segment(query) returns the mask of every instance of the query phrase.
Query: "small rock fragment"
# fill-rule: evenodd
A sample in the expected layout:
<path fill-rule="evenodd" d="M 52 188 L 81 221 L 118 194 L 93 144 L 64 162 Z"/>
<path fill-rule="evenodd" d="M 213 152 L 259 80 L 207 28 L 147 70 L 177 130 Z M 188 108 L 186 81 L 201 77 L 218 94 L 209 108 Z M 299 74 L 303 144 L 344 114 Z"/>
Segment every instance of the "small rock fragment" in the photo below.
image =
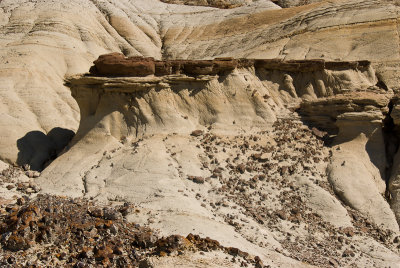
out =
<path fill-rule="evenodd" d="M 203 177 L 197 176 L 188 176 L 188 179 L 194 182 L 195 183 L 200 184 L 204 184 L 205 180 Z"/>
<path fill-rule="evenodd" d="M 191 136 L 197 137 L 203 135 L 204 132 L 201 130 L 194 130 L 193 132 L 192 130 Z"/>

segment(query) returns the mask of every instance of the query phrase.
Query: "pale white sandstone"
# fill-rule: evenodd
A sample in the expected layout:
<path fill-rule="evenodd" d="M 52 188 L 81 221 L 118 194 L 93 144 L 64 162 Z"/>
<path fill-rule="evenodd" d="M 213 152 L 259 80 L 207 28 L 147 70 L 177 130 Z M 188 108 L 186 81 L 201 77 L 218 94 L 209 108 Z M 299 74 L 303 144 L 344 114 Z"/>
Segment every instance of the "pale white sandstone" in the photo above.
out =
<path fill-rule="evenodd" d="M 6 169 L 7 169 L 9 165 L 5 163 L 2 161 L 0 161 L 0 172 L 1 172 Z"/>
<path fill-rule="evenodd" d="M 325 190 L 320 187 L 316 186 L 312 181 L 307 178 L 303 177 L 296 177 L 295 180 L 296 185 L 304 186 L 300 188 L 304 191 L 304 194 L 311 208 L 325 220 L 338 227 L 347 227 L 352 226 L 351 220 L 346 210 L 340 203 L 340 202 L 329 193 Z"/>

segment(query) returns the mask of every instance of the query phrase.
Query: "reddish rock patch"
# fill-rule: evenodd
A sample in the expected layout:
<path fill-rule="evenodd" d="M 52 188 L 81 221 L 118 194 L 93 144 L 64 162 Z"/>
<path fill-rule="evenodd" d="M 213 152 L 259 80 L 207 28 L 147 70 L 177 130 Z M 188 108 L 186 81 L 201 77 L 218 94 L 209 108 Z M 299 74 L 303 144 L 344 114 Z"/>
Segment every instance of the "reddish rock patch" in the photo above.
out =
<path fill-rule="evenodd" d="M 327 69 L 349 69 L 365 68 L 369 66 L 370 61 L 338 62 L 326 62 L 320 59 L 312 60 L 300 60 L 284 61 L 280 59 L 249 59 L 217 58 L 213 60 L 154 60 L 153 58 L 139 57 L 126 57 L 120 53 L 110 53 L 112 54 L 101 55 L 94 63 L 90 70 L 91 75 L 108 76 L 126 76 L 141 77 L 151 75 L 160 76 L 178 74 L 184 74 L 192 76 L 201 75 L 223 75 L 230 72 L 236 68 L 246 68 L 253 67 L 258 69 L 279 70 L 290 72 L 312 72 Z"/>
<path fill-rule="evenodd" d="M 242 256 L 249 265 L 262 265 L 260 258 L 237 249 L 223 247 L 218 241 L 190 234 L 186 237 L 175 235 L 160 238 L 152 229 L 128 222 L 122 218 L 130 211 L 134 211 L 134 207 L 126 202 L 123 206 L 103 207 L 95 204 L 91 201 L 80 198 L 75 199 L 48 195 L 38 195 L 37 199 L 31 200 L 25 198 L 16 204 L 6 206 L 6 213 L 0 215 L 0 267 L 47 267 L 51 266 L 74 267 L 87 267 L 91 266 L 112 267 L 139 267 L 150 256 L 166 256 L 176 253 L 219 250 L 234 256 Z"/>

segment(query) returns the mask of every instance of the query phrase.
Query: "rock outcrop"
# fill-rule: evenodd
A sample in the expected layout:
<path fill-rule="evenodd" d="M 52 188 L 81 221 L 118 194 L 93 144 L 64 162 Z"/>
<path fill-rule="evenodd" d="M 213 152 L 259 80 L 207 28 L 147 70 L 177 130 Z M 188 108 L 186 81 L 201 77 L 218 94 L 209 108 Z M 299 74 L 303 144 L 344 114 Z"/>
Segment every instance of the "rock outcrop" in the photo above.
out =
<path fill-rule="evenodd" d="M 333 134 L 337 134 L 339 130 L 339 122 L 344 121 L 347 119 L 357 121 L 357 116 L 352 117 L 351 115 L 360 115 L 358 119 L 366 121 L 371 121 L 378 120 L 382 125 L 382 121 L 389 112 L 389 103 L 391 99 L 391 94 L 389 94 L 385 91 L 376 87 L 373 87 L 368 90 L 347 92 L 328 97 L 324 97 L 312 100 L 306 100 L 300 104 L 298 111 L 300 115 L 302 115 L 304 121 L 308 122 L 323 129 L 328 130 Z M 342 131 L 347 130 L 346 126 Z"/>
<path fill-rule="evenodd" d="M 37 158 L 52 160 L 51 152 L 57 151 L 50 139 L 42 139 L 40 151 L 48 153 L 37 156 L 33 149 L 20 160 L 17 141 L 31 132 L 47 135 L 53 128 L 61 128 L 75 132 L 79 123 L 78 107 L 63 83 L 63 76 L 85 72 L 99 55 L 109 52 L 121 52 L 128 56 L 143 56 L 158 59 L 196 59 L 201 60 L 222 57 L 249 58 L 278 58 L 288 60 L 294 59 L 298 60 L 318 58 L 328 60 L 372 60 L 382 74 L 382 78 L 387 85 L 397 77 L 396 70 L 398 55 L 397 29 L 398 7 L 390 1 L 336 1 L 320 2 L 298 7 L 281 9 L 269 0 L 254 1 L 233 9 L 218 9 L 207 7 L 165 4 L 157 0 L 122 1 L 120 5 L 112 1 L 37 1 L 33 4 L 24 0 L 3 0 L 0 4 L 0 33 L 2 42 L 0 78 L 2 82 L 2 99 L 0 111 L 3 115 L 1 120 L 0 159 L 10 163 L 31 164 L 32 159 Z M 395 88 L 398 83 L 393 82 L 391 86 Z M 29 147 L 37 147 L 31 142 Z"/>
<path fill-rule="evenodd" d="M 180 4 L 196 6 L 206 6 L 225 9 L 234 8 L 239 7 L 245 4 L 251 3 L 254 1 L 252 0 L 160 0 L 163 2 L 171 4 Z"/>
<path fill-rule="evenodd" d="M 386 182 L 391 173 L 392 159 L 388 160 L 387 143 L 391 142 L 383 131 L 385 118 L 395 114 L 390 109 L 392 94 L 384 90 L 375 87 L 365 91 L 351 92 L 321 99 L 302 102 L 298 111 L 303 115 L 304 120 L 310 123 L 337 135 L 333 140 L 333 152 L 332 159 L 327 171 L 330 182 L 335 192 L 348 204 L 354 208 L 374 218 L 377 224 L 381 224 L 391 229 L 397 229 L 398 225 L 389 205 L 383 197 L 387 189 Z M 393 209 L 397 215 L 398 209 L 394 205 Z"/>
<path fill-rule="evenodd" d="M 323 0 L 272 0 L 273 3 L 275 3 L 280 6 L 284 8 L 292 7 L 296 6 L 307 5 L 313 3 L 320 2 Z"/>
<path fill-rule="evenodd" d="M 399 7 L 394 1 L 360 0 L 311 1 L 277 1 L 281 6 L 296 5 L 291 8 L 281 8 L 269 0 L 249 1 L 206 1 L 208 6 L 193 6 L 169 4 L 156 0 L 92 0 L 50 1 L 2 0 L 0 4 L 0 88 L 0 160 L 26 167 L 26 171 L 1 163 L 0 186 L 0 209 L 12 211 L 13 194 L 34 196 L 37 192 L 91 198 L 95 202 L 120 205 L 129 201 L 138 208 L 126 215 L 126 220 L 160 232 L 160 248 L 171 239 L 187 237 L 191 233 L 210 238 L 193 240 L 215 246 L 219 243 L 234 259 L 225 260 L 226 255 L 192 255 L 184 262 L 183 256 L 168 252 L 147 259 L 146 266 L 171 267 L 195 260 L 216 266 L 242 265 L 248 254 L 259 257 L 265 265 L 285 267 L 371 266 L 396 266 L 400 261 L 398 243 L 400 210 L 398 134 L 399 110 L 397 98 L 400 54 L 398 36 Z M 1 242 L 8 246 L 7 227 Z M 20 179 L 13 176 L 22 172 L 30 178 Z M 24 239 L 30 235 L 18 230 Z M 11 248 L 3 248 L 8 257 Z M 41 174 L 30 169 L 44 169 Z M 19 236 L 13 236 L 11 247 Z M 9 257 L 1 263 L 16 260 Z"/>
<path fill-rule="evenodd" d="M 300 266 L 294 259 L 318 266 L 323 266 L 334 260 L 343 265 L 349 264 L 342 256 L 351 256 L 350 251 L 338 250 L 344 240 L 334 235 L 348 233 L 358 255 L 371 245 L 382 255 L 382 263 L 365 256 L 359 262 L 366 263 L 372 261 L 377 265 L 390 264 L 398 260 L 398 256 L 387 251 L 394 248 L 389 242 L 382 248 L 377 241 L 381 235 L 390 241 L 399 228 L 394 214 L 382 196 L 385 192 L 386 154 L 382 120 L 390 114 L 391 92 L 376 86 L 380 82 L 368 61 L 344 62 L 332 62 L 320 60 L 294 61 L 247 59 L 184 60 L 164 61 L 123 57 L 120 53 L 100 57 L 88 74 L 69 77 L 67 83 L 80 108 L 81 123 L 68 151 L 49 166 L 38 180 L 44 192 L 92 198 L 96 200 L 128 200 L 138 205 L 144 212 L 130 217 L 132 221 L 145 223 L 162 231 L 164 235 L 187 235 L 189 229 L 231 247 L 245 246 L 250 254 L 258 255 L 266 263 L 287 266 Z M 336 135 L 331 148 L 324 146 L 326 135 L 316 129 L 310 131 L 299 119 L 328 131 L 330 135 Z M 321 243 L 321 248 L 312 248 L 318 238 L 300 229 L 303 223 L 333 243 Z M 299 237 L 298 243 L 277 237 L 283 230 Z M 144 62 L 150 65 L 148 75 L 135 69 L 136 64 Z M 296 235 L 286 228 L 287 224 L 293 224 Z M 249 223 L 243 224 L 235 220 L 243 217 Z M 276 248 L 292 259 L 273 252 Z M 124 71 L 119 77 L 115 72 L 119 69 Z M 330 252 L 327 260 L 321 252 Z M 298 108 L 299 118 L 292 112 Z M 112 62 L 117 62 L 118 68 L 112 67 Z"/>
<path fill-rule="evenodd" d="M 332 102 L 344 102 L 342 110 L 325 103 L 323 97 L 363 88 L 371 88 L 377 81 L 368 61 L 352 62 L 326 62 L 322 60 L 298 61 L 285 61 L 279 60 L 218 58 L 214 60 L 191 60 L 157 61 L 151 58 L 125 57 L 121 54 L 114 53 L 101 56 L 95 62 L 88 75 L 69 79 L 68 84 L 72 89 L 72 94 L 77 101 L 81 112 L 81 127 L 91 129 L 95 125 L 85 123 L 89 115 L 91 122 L 97 123 L 114 110 L 122 111 L 123 106 L 135 107 L 133 115 L 123 114 L 120 122 L 126 126 L 122 127 L 117 123 L 113 123 L 118 130 L 125 130 L 120 136 L 141 136 L 147 134 L 149 130 L 161 127 L 166 131 L 179 128 L 184 129 L 197 124 L 206 125 L 218 123 L 225 125 L 235 121 L 237 125 L 258 126 L 264 122 L 274 122 L 276 114 L 273 107 L 282 107 L 283 103 L 296 102 L 297 97 L 314 100 L 321 97 L 306 108 L 301 108 L 305 113 L 312 114 L 313 110 L 318 114 L 318 120 L 325 115 L 323 109 L 331 109 L 325 112 L 335 120 L 335 116 L 348 111 L 359 112 L 366 106 L 375 104 L 382 109 L 387 109 L 388 100 L 385 94 L 375 100 L 366 95 L 353 98 L 348 94 L 325 99 Z M 172 105 L 166 106 L 156 104 L 167 101 L 158 98 L 167 98 Z M 116 106 L 110 106 L 107 100 L 112 98 Z M 84 135 L 79 129 L 75 141 Z M 134 99 L 130 99 L 123 95 L 130 93 Z M 326 127 L 333 125 L 331 120 Z M 99 119 L 93 120 L 92 114 Z M 199 99 L 194 94 L 203 96 Z M 350 103 L 354 103 L 353 107 L 349 107 Z M 301 105 L 306 106 L 307 101 Z M 182 100 L 186 103 L 183 107 Z M 147 103 L 141 103 L 143 99 Z M 341 79 L 346 76 L 347 80 Z"/>
<path fill-rule="evenodd" d="M 364 72 L 369 70 L 371 63 L 368 61 L 337 61 L 313 60 L 293 60 L 285 61 L 281 59 L 249 59 L 219 58 L 212 60 L 154 60 L 154 58 L 132 57 L 126 57 L 121 53 L 113 53 L 100 56 L 94 63 L 90 70 L 90 75 L 107 76 L 126 76 L 139 77 L 153 75 L 160 76 L 176 74 L 193 75 L 221 75 L 231 72 L 237 68 L 255 68 L 257 71 L 261 69 L 300 73 L 308 73 L 329 70 L 351 70 Z"/>

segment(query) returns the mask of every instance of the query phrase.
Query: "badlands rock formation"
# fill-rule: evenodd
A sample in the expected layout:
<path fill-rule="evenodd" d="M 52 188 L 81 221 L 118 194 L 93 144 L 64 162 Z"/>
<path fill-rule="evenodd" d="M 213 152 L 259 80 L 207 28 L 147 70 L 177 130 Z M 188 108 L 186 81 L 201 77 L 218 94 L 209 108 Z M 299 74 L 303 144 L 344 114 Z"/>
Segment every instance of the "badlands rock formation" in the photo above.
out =
<path fill-rule="evenodd" d="M 0 4 L 0 60 L 1 98 L 0 143 L 2 207 L 1 228 L 2 264 L 24 261 L 24 258 L 10 259 L 10 250 L 24 250 L 39 265 L 75 265 L 115 263 L 119 250 L 105 255 L 106 247 L 93 250 L 104 255 L 94 258 L 76 251 L 77 240 L 90 238 L 93 227 L 83 226 L 82 237 L 71 232 L 69 252 L 59 252 L 59 257 L 46 257 L 46 243 L 41 232 L 35 232 L 37 244 L 24 243 L 33 237 L 24 231 L 28 221 L 33 227 L 50 223 L 44 217 L 47 206 L 46 196 L 35 197 L 39 193 L 66 195 L 77 199 L 62 199 L 58 204 L 84 203 L 81 197 L 119 209 L 124 203 L 137 209 L 124 215 L 124 220 L 154 230 L 161 245 L 176 235 L 193 243 L 194 251 L 162 251 L 145 246 L 140 249 L 146 254 L 145 267 L 162 267 L 198 265 L 220 267 L 237 267 L 247 265 L 279 267 L 326 267 L 330 266 L 395 267 L 399 262 L 400 181 L 398 80 L 399 66 L 398 5 L 396 1 L 314 1 L 310 4 L 297 1 L 197 1 L 196 6 L 181 5 L 192 1 L 181 1 L 171 4 L 155 0 L 71 0 L 2 0 Z M 118 219 L 121 236 L 107 241 L 107 222 L 95 226 L 102 241 L 116 243 L 125 237 L 127 225 Z M 103 215 L 98 217 L 81 210 L 79 215 L 88 221 L 109 220 Z M 140 260 L 135 256 L 127 257 L 132 264 Z M 22 197 L 16 204 L 13 195 Z M 201 236 L 192 240 L 190 233 Z M 27 213 L 36 217 L 26 219 Z"/>
<path fill-rule="evenodd" d="M 147 213 L 131 216 L 130 220 L 141 222 L 160 230 L 165 235 L 178 234 L 187 235 L 192 228 L 202 236 L 212 237 L 224 245 L 247 249 L 249 253 L 259 256 L 264 262 L 274 266 L 300 265 L 272 253 L 278 246 L 280 254 L 319 266 L 329 266 L 330 262 L 347 265 L 353 262 L 365 265 L 393 265 L 399 260 L 397 250 L 390 245 L 374 249 L 383 256 L 383 262 L 365 256 L 364 248 L 373 243 L 365 228 L 369 225 L 388 234 L 378 234 L 391 241 L 400 231 L 395 216 L 384 197 L 385 189 L 386 155 L 383 131 L 383 119 L 389 115 L 390 92 L 377 86 L 378 80 L 369 61 L 333 62 L 320 60 L 293 61 L 245 59 L 185 60 L 158 61 L 151 58 L 125 57 L 120 54 L 101 55 L 88 74 L 71 77 L 66 81 L 81 110 L 81 123 L 68 151 L 55 160 L 43 173 L 38 182 L 45 193 L 90 197 L 96 200 L 131 201 Z M 352 241 L 353 250 L 335 243 L 342 240 L 334 235 L 350 230 L 359 234 Z M 328 135 L 314 129 L 312 133 L 300 120 L 325 130 L 336 137 L 328 148 L 315 135 L 323 138 Z M 320 232 L 323 238 L 309 237 L 310 232 Z M 297 110 L 301 117 L 296 117 L 292 110 Z M 291 241 L 288 236 L 298 237 L 296 241 Z M 123 75 L 116 76 L 119 69 Z"/>
<path fill-rule="evenodd" d="M 30 164 L 36 169 L 42 169 L 45 162 L 59 151 L 58 145 L 63 141 L 47 135 L 53 128 L 61 128 L 67 137 L 70 130 L 76 132 L 79 121 L 78 107 L 63 83 L 65 75 L 86 72 L 93 61 L 101 54 L 108 52 L 121 52 L 129 56 L 142 56 L 169 59 L 209 59 L 219 57 L 300 59 L 353 60 L 372 60 L 379 68 L 379 75 L 388 86 L 397 87 L 397 61 L 399 56 L 397 28 L 398 6 L 390 1 L 328 1 L 287 9 L 283 9 L 267 0 L 255 1 L 234 9 L 219 9 L 204 7 L 166 4 L 157 0 L 121 1 L 74 1 L 42 0 L 38 1 L 18 0 L 4 0 L 0 2 L 1 66 L 2 88 L 1 121 L 0 158 L 8 163 Z"/>

